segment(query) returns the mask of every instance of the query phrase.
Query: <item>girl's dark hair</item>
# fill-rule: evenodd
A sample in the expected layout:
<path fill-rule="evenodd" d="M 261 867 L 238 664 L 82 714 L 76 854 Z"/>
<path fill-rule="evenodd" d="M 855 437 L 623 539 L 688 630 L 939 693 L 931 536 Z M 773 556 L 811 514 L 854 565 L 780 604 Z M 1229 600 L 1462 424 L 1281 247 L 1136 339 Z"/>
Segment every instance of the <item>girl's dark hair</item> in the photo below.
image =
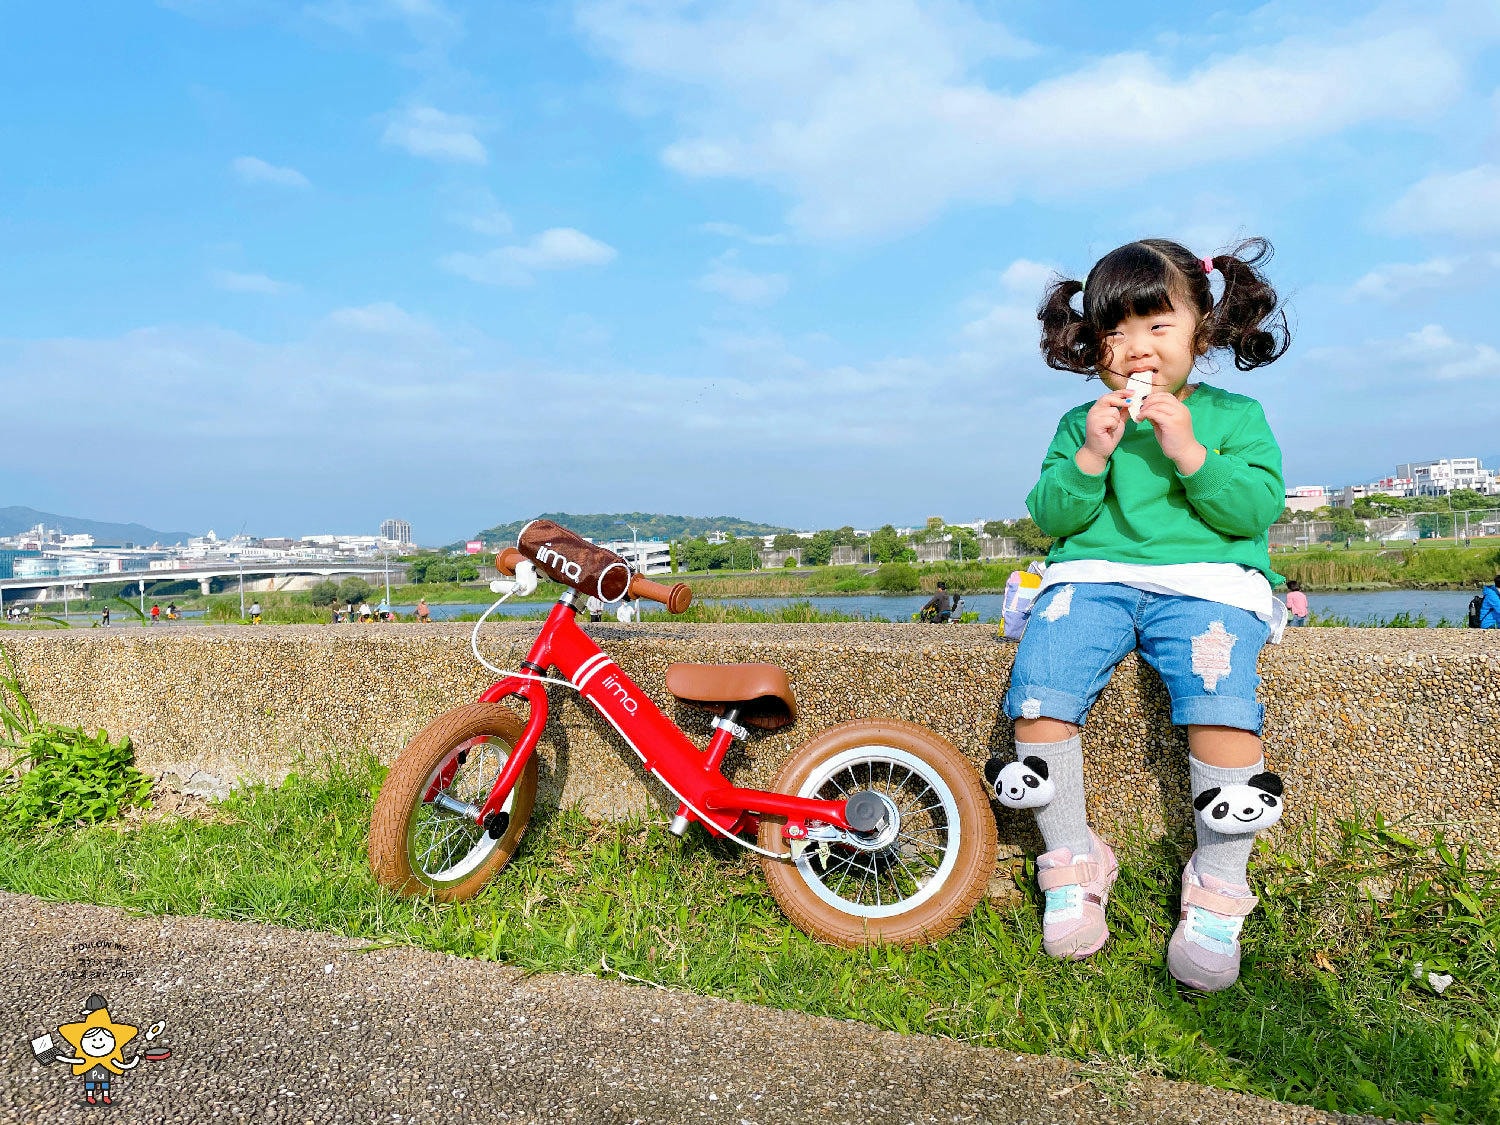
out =
<path fill-rule="evenodd" d="M 1221 347 L 1232 350 L 1237 368 L 1247 371 L 1270 363 L 1284 354 L 1290 343 L 1290 332 L 1275 291 L 1259 269 L 1272 255 L 1272 247 L 1265 239 L 1253 237 L 1210 259 L 1224 279 L 1223 293 L 1216 304 L 1201 259 L 1175 241 L 1151 238 L 1121 246 L 1097 261 L 1084 283 L 1059 277 L 1049 287 L 1037 314 L 1042 326 L 1041 348 L 1046 364 L 1056 369 L 1093 375 L 1102 361 L 1102 339 L 1129 315 L 1147 316 L 1168 311 L 1185 302 L 1198 317 L 1194 340 L 1195 355 Z M 1071 306 L 1073 296 L 1083 292 L 1082 315 Z"/>
<path fill-rule="evenodd" d="M 1286 583 L 1287 591 L 1294 592 L 1301 591 L 1300 582 L 1294 579 L 1289 579 Z"/>

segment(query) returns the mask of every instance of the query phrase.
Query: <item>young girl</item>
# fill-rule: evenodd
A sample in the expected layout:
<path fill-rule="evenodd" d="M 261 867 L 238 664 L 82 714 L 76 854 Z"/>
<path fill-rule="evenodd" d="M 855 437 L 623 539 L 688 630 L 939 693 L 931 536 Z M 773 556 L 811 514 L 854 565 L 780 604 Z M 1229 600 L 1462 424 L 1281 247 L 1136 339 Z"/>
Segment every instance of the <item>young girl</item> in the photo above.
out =
<path fill-rule="evenodd" d="M 1198 846 L 1183 872 L 1181 919 L 1169 943 L 1168 964 L 1174 978 L 1198 990 L 1222 990 L 1238 978 L 1240 927 L 1256 903 L 1245 872 L 1255 833 L 1280 818 L 1280 780 L 1264 770 L 1256 662 L 1274 617 L 1267 530 L 1285 507 L 1280 450 L 1256 400 L 1190 380 L 1201 357 L 1227 350 L 1242 371 L 1268 364 L 1284 354 L 1290 337 L 1275 293 L 1257 268 L 1272 252 L 1264 240 L 1251 240 L 1216 258 L 1199 258 L 1175 242 L 1151 239 L 1116 248 L 1093 267 L 1084 283 L 1059 278 L 1041 305 L 1042 351 L 1049 366 L 1100 378 L 1107 392 L 1063 415 L 1027 504 L 1039 528 L 1055 538 L 1041 592 L 1018 650 L 1004 707 L 1014 720 L 1018 763 L 986 771 L 1002 804 L 1033 808 L 1047 849 L 1038 859 L 1039 882 L 1045 892 L 1044 947 L 1053 957 L 1082 958 L 1100 949 L 1109 935 L 1103 911 L 1118 870 L 1113 852 L 1086 822 L 1080 729 L 1116 664 L 1134 649 L 1162 676 L 1171 697 L 1173 723 L 1187 727 Z M 1209 277 L 1222 274 L 1222 297 L 1214 301 Z"/>

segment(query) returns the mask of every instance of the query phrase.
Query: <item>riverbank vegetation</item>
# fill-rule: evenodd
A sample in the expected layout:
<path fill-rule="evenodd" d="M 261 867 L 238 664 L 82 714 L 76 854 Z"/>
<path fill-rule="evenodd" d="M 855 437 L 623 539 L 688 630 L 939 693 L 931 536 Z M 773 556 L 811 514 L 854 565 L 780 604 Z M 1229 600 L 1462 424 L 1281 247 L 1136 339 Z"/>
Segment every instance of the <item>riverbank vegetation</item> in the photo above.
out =
<path fill-rule="evenodd" d="M 1476 587 L 1492 581 L 1500 568 L 1500 544 L 1466 547 L 1411 546 L 1374 551 L 1327 549 L 1277 553 L 1272 556 L 1272 566 L 1286 577 L 1298 580 L 1305 590 L 1318 591 L 1400 588 L 1437 589 Z"/>
<path fill-rule="evenodd" d="M 1342 1112 L 1438 1122 L 1490 1122 L 1500 1118 L 1500 877 L 1492 861 L 1435 835 L 1420 841 L 1377 817 L 1341 826 L 1332 850 L 1315 851 L 1310 839 L 1282 831 L 1275 851 L 1259 850 L 1251 872 L 1262 904 L 1246 925 L 1244 973 L 1235 988 L 1212 996 L 1182 992 L 1164 970 L 1164 949 L 1176 920 L 1178 878 L 1188 843 L 1121 833 L 1114 840 L 1123 862 L 1110 904 L 1113 940 L 1085 964 L 1055 961 L 1041 953 L 1040 906 L 1031 861 L 1015 862 L 1011 893 L 982 905 L 955 933 L 928 948 L 841 950 L 819 944 L 791 926 L 775 907 L 754 858 L 695 829 L 679 841 L 659 822 L 593 823 L 576 812 L 539 809 L 512 865 L 470 903 L 447 906 L 395 898 L 377 887 L 368 874 L 365 827 L 383 772 L 371 759 L 348 755 L 292 776 L 279 788 L 253 787 L 180 816 L 159 811 L 102 827 L 0 828 L 0 887 L 58 902 L 87 901 L 140 913 L 199 915 L 336 932 L 375 945 L 413 945 L 524 969 L 597 974 L 1019 1052 L 1055 1055 L 1081 1062 L 1100 1094 L 1118 1094 L 1135 1075 L 1167 1076 Z"/>
<path fill-rule="evenodd" d="M 1011 572 L 1024 569 L 1037 557 L 986 561 L 952 559 L 928 563 L 897 559 L 876 565 L 847 565 L 738 570 L 723 569 L 651 575 L 662 583 L 687 582 L 698 601 L 745 598 L 806 598 L 844 595 L 931 594 L 942 580 L 950 592 L 966 594 L 1001 593 Z M 1273 552 L 1272 568 L 1311 592 L 1405 589 L 1473 589 L 1493 581 L 1500 568 L 1500 545 L 1491 541 L 1466 547 L 1424 542 L 1394 547 L 1328 547 Z M 384 587 L 355 576 L 298 591 L 244 591 L 244 607 L 259 600 L 267 624 L 331 622 L 334 608 L 367 601 L 374 606 L 384 595 Z M 205 597 L 196 591 L 169 594 L 151 592 L 144 603 L 107 585 L 94 588 L 89 597 L 70 599 L 69 612 L 97 616 L 107 605 L 117 620 L 146 617 L 152 604 L 202 612 L 202 620 L 213 623 L 245 621 L 237 588 Z M 448 581 L 392 585 L 392 603 L 410 607 L 423 598 L 431 605 L 471 603 L 486 604 L 494 598 L 488 587 L 492 566 L 478 564 L 480 580 L 463 583 Z M 562 594 L 562 586 L 544 580 L 532 596 L 511 600 L 545 606 Z M 62 602 L 48 602 L 47 612 L 61 610 Z M 747 612 L 734 620 L 763 620 Z M 400 618 L 415 618 L 409 607 Z M 848 619 L 836 613 L 827 620 Z"/>

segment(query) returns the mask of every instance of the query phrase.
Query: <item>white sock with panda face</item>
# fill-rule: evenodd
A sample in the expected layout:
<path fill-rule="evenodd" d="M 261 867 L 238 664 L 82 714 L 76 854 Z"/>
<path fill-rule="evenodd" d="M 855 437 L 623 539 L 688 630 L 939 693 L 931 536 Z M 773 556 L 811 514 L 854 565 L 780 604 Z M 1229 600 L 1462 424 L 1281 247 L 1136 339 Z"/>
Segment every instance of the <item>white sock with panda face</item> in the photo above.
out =
<path fill-rule="evenodd" d="M 1034 756 L 1046 763 L 1048 779 L 1054 787 L 1054 794 L 1048 803 L 1034 810 L 1037 825 L 1049 852 L 1065 846 L 1075 858 L 1092 852 L 1092 840 L 1086 814 L 1081 736 L 1076 735 L 1068 739 L 1051 743 L 1035 743 L 1015 742 L 1018 761 Z"/>
<path fill-rule="evenodd" d="M 1206 873 L 1238 886 L 1248 884 L 1247 868 L 1256 834 L 1280 820 L 1281 779 L 1266 772 L 1264 759 L 1245 767 L 1218 767 L 1204 762 L 1189 754 L 1191 790 L 1194 798 L 1197 847 L 1195 867 L 1200 874 Z M 1227 833 L 1219 828 L 1233 828 Z"/>

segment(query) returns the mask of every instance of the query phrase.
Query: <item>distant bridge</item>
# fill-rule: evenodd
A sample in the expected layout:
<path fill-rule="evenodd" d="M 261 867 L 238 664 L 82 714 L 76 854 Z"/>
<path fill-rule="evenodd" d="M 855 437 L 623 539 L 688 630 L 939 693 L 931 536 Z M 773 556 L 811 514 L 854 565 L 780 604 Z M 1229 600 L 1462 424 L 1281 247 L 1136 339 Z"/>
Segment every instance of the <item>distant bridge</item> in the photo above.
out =
<path fill-rule="evenodd" d="M 404 578 L 406 568 L 358 561 L 325 561 L 272 563 L 248 562 L 243 565 L 237 562 L 201 564 L 168 569 L 134 570 L 90 574 L 29 577 L 0 579 L 0 599 L 14 591 L 38 591 L 33 600 L 61 600 L 64 590 L 106 584 L 125 583 L 128 591 L 144 595 L 153 584 L 197 581 L 203 594 L 210 594 L 213 579 L 239 579 L 258 580 L 267 578 L 313 576 L 356 576 L 368 579 L 382 580 L 388 572 L 394 580 Z M 55 596 L 47 596 L 55 590 Z"/>

